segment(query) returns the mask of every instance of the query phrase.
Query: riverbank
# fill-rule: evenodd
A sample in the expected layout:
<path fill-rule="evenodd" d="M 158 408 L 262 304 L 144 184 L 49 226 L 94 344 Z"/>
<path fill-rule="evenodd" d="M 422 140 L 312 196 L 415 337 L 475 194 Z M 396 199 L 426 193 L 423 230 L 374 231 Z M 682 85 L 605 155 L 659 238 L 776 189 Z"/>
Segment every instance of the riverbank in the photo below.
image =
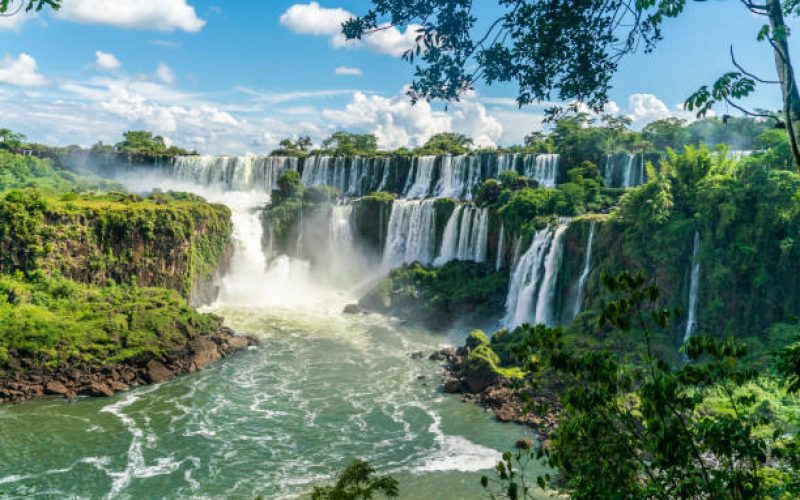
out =
<path fill-rule="evenodd" d="M 31 360 L 23 358 L 9 361 L 10 373 L 0 378 L 0 403 L 18 402 L 49 396 L 62 396 L 69 400 L 74 400 L 80 395 L 108 397 L 136 386 L 160 383 L 184 374 L 196 372 L 222 359 L 260 343 L 256 338 L 236 335 L 230 328 L 222 327 L 215 333 L 190 339 L 162 356 L 144 355 L 118 363 L 104 366 L 93 365 L 69 366 L 53 371 L 35 367 Z"/>
<path fill-rule="evenodd" d="M 535 390 L 520 386 L 519 382 L 514 383 L 494 373 L 481 371 L 471 371 L 466 369 L 466 362 L 469 352 L 467 347 L 454 348 L 450 347 L 431 353 L 429 360 L 440 361 L 444 370 L 441 389 L 447 394 L 462 394 L 462 401 L 472 404 L 476 404 L 493 413 L 498 421 L 523 425 L 533 429 L 541 442 L 545 443 L 554 429 L 558 426 L 558 416 L 561 410 L 556 383 L 543 384 Z"/>

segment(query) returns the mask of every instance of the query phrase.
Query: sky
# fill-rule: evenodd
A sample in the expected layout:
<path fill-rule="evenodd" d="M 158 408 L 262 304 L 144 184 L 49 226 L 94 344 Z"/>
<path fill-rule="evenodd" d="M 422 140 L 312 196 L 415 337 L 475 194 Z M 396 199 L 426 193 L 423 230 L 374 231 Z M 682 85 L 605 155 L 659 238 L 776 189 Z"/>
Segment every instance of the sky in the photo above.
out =
<path fill-rule="evenodd" d="M 481 146 L 519 144 L 529 132 L 540 129 L 544 104 L 517 109 L 515 86 L 479 86 L 459 104 L 444 107 L 441 103 L 411 105 L 403 90 L 413 77 L 413 67 L 399 57 L 414 41 L 414 30 L 392 28 L 359 44 L 345 42 L 336 29 L 343 21 L 368 9 L 371 2 L 359 0 L 322 0 L 307 2 L 276 0 L 64 0 L 61 12 L 0 18 L 0 125 L 24 133 L 31 140 L 53 145 L 116 143 L 124 130 L 145 129 L 162 135 L 171 143 L 207 154 L 267 154 L 283 138 L 309 134 L 316 143 L 338 129 L 376 134 L 381 148 L 420 145 L 435 133 L 453 131 L 469 135 Z M 637 128 L 650 121 L 671 116 L 692 119 L 680 105 L 699 85 L 713 82 L 723 72 L 730 71 L 729 46 L 734 46 L 738 60 L 763 78 L 772 79 L 775 73 L 771 51 L 754 40 L 762 21 L 734 0 L 714 0 L 707 2 L 688 2 L 685 14 L 665 24 L 665 39 L 652 54 L 637 53 L 624 60 L 614 80 L 608 110 L 629 116 Z M 779 108 L 779 90 L 768 86 L 746 102 L 750 107 Z M 481 26 L 499 12 L 497 0 L 475 0 L 475 12 Z M 738 114 L 720 107 L 715 113 Z"/>

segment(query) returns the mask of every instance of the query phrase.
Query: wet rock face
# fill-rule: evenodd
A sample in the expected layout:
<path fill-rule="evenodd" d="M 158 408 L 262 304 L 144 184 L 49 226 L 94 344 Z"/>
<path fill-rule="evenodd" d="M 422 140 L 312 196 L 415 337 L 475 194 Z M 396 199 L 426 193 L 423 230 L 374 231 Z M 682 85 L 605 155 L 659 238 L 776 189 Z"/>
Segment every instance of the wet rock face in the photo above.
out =
<path fill-rule="evenodd" d="M 97 366 L 69 367 L 53 372 L 45 372 L 32 369 L 20 369 L 0 377 L 0 402 L 17 402 L 45 396 L 61 396 L 72 401 L 79 395 L 98 397 L 107 397 L 137 385 L 162 383 L 182 374 L 191 373 L 204 368 L 225 357 L 258 344 L 256 339 L 244 336 L 236 336 L 233 331 L 223 328 L 215 334 L 188 340 L 184 346 L 169 353 L 160 359 L 152 358 L 135 360 L 118 365 L 101 367 Z M 22 359 L 20 366 L 27 365 Z"/>
<path fill-rule="evenodd" d="M 531 389 L 522 389 L 525 394 L 514 388 L 487 364 L 473 363 L 468 367 L 466 361 L 471 351 L 466 347 L 454 348 L 450 347 L 429 354 L 428 360 L 440 362 L 444 369 L 441 390 L 449 394 L 462 394 L 462 401 L 479 405 L 493 412 L 499 421 L 521 424 L 532 428 L 540 440 L 545 440 L 558 424 L 558 415 L 560 411 L 560 404 L 556 391 L 551 388 L 543 388 L 534 393 Z M 538 413 L 541 408 L 548 408 L 544 413 Z"/>

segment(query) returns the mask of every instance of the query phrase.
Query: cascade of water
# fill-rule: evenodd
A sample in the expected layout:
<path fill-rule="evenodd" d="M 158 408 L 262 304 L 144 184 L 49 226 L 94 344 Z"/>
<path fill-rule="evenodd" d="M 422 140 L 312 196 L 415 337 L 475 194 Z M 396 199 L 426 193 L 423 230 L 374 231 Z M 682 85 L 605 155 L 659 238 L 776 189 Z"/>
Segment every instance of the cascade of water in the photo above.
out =
<path fill-rule="evenodd" d="M 466 163 L 466 167 L 462 167 L 462 171 L 466 171 L 466 181 L 461 183 L 461 187 L 459 195 L 459 199 L 472 200 L 472 188 L 478 183 L 482 181 L 481 174 L 481 155 L 473 154 L 465 157 L 464 158 L 463 162 Z"/>
<path fill-rule="evenodd" d="M 614 155 L 608 155 L 605 167 L 603 171 L 604 183 L 606 187 L 614 187 L 613 181 L 614 177 Z"/>
<path fill-rule="evenodd" d="M 519 261 L 521 252 L 521 238 L 517 237 L 514 243 L 514 250 L 512 258 L 511 267 L 512 271 L 516 267 Z"/>
<path fill-rule="evenodd" d="M 488 250 L 488 225 L 489 221 L 488 209 L 479 209 L 469 206 L 459 205 L 454 210 L 446 224 L 442 242 L 438 256 L 433 264 L 439 266 L 456 259 L 465 261 L 486 262 Z"/>
<path fill-rule="evenodd" d="M 397 200 L 393 203 L 388 225 L 386 241 L 383 257 L 384 268 L 393 268 L 416 261 L 429 265 L 433 261 L 435 248 L 435 213 L 434 206 L 435 200 L 428 199 L 426 200 Z"/>
<path fill-rule="evenodd" d="M 624 172 L 624 187 L 629 187 L 633 186 L 635 181 L 634 177 L 636 172 L 635 173 L 634 165 L 636 157 L 635 155 L 629 154 L 626 159 L 626 162 Z"/>
<path fill-rule="evenodd" d="M 443 238 L 439 254 L 434 263 L 436 266 L 440 266 L 456 258 L 458 249 L 459 233 L 459 228 L 461 220 L 461 214 L 465 207 L 462 205 L 458 205 L 451 214 L 445 227 Z"/>
<path fill-rule="evenodd" d="M 553 234 L 549 227 L 536 233 L 528 250 L 522 254 L 513 268 L 506 303 L 506 315 L 504 321 L 505 326 L 510 329 L 528 321 L 531 314 L 531 301 L 539 281 L 541 262 L 551 243 Z"/>
<path fill-rule="evenodd" d="M 698 291 L 701 266 L 699 259 L 700 237 L 699 231 L 696 231 L 694 235 L 692 257 L 692 268 L 691 272 L 688 305 L 688 314 L 684 338 L 684 343 L 688 341 L 695 333 L 697 326 Z"/>
<path fill-rule="evenodd" d="M 486 262 L 487 258 L 488 250 L 489 218 L 489 212 L 488 208 L 477 210 L 476 222 L 475 239 L 473 246 L 474 248 L 474 260 L 479 263 Z"/>
<path fill-rule="evenodd" d="M 445 155 L 441 157 L 441 173 L 435 191 L 436 196 L 441 197 L 460 198 L 463 190 L 463 156 L 454 157 L 450 155 Z"/>
<path fill-rule="evenodd" d="M 603 175 L 606 186 L 611 187 L 633 187 L 642 184 L 646 181 L 646 176 L 644 164 L 644 156 L 633 154 L 615 154 L 613 155 L 608 155 L 606 164 Z"/>
<path fill-rule="evenodd" d="M 547 326 L 552 326 L 556 323 L 555 304 L 556 283 L 562 260 L 563 252 L 563 242 L 562 237 L 568 226 L 565 224 L 560 224 L 556 229 L 551 246 L 544 264 L 544 275 L 539 289 L 534 320 L 535 324 L 543 324 Z"/>
<path fill-rule="evenodd" d="M 560 155 L 556 154 L 541 154 L 539 155 L 526 155 L 524 161 L 523 174 L 527 177 L 538 182 L 541 186 L 553 188 L 557 185 Z"/>
<path fill-rule="evenodd" d="M 471 257 L 472 251 L 470 245 L 472 240 L 471 236 L 473 229 L 474 218 L 473 217 L 473 210 L 470 206 L 462 212 L 461 219 L 461 223 L 459 229 L 459 233 L 458 246 L 456 254 L 456 258 L 459 260 L 467 260 Z"/>
<path fill-rule="evenodd" d="M 497 155 L 495 164 L 496 166 L 495 170 L 490 177 L 496 177 L 502 172 L 510 170 L 516 170 L 517 160 L 519 156 L 518 152 L 513 154 L 499 154 Z"/>
<path fill-rule="evenodd" d="M 433 174 L 436 156 L 422 156 L 415 157 L 414 161 L 416 165 L 415 170 L 414 182 L 406 192 L 406 198 L 423 198 L 429 196 L 433 179 Z"/>
<path fill-rule="evenodd" d="M 329 235 L 331 248 L 335 253 L 345 255 L 351 251 L 354 243 L 354 237 L 352 229 L 351 219 L 353 211 L 353 205 L 349 204 L 343 204 L 341 205 L 335 205 L 331 207 L 331 216 L 329 226 Z"/>
<path fill-rule="evenodd" d="M 295 158 L 279 157 L 258 157 L 250 156 L 244 157 L 180 156 L 175 158 L 172 170 L 172 177 L 180 181 L 187 182 L 205 187 L 214 186 L 226 190 L 247 191 L 256 190 L 269 193 L 277 187 L 277 180 L 285 170 L 297 170 L 299 161 Z"/>
<path fill-rule="evenodd" d="M 507 328 L 514 328 L 524 323 L 534 323 L 552 326 L 555 322 L 554 301 L 557 278 L 563 252 L 562 237 L 567 227 L 564 223 L 554 228 L 549 227 L 536 232 L 530 247 L 521 257 L 513 268 L 506 303 L 506 314 L 504 322 Z"/>
<path fill-rule="evenodd" d="M 390 172 L 390 168 L 391 158 L 387 157 L 380 160 L 382 165 L 381 180 L 376 191 L 382 191 L 385 189 L 388 182 Z"/>
<path fill-rule="evenodd" d="M 258 277 L 264 277 L 267 270 L 267 259 L 262 245 L 263 233 L 263 226 L 261 220 L 261 211 L 253 206 L 253 201 L 245 197 L 226 196 L 224 202 L 231 210 L 231 215 L 233 230 L 234 254 L 229 272 L 223 279 L 220 294 L 220 301 L 232 303 L 250 303 L 259 293 L 264 282 Z"/>
<path fill-rule="evenodd" d="M 582 307 L 584 289 L 590 273 L 594 239 L 597 222 L 591 221 L 585 252 L 585 257 L 583 269 L 579 278 L 576 293 L 576 298 L 573 310 L 573 318 L 577 316 L 580 312 Z"/>
<path fill-rule="evenodd" d="M 496 271 L 500 270 L 503 264 L 504 253 L 505 241 L 505 233 L 504 224 L 501 223 L 501 227 L 499 237 L 497 248 L 497 253 L 496 257 L 495 266 Z"/>
<path fill-rule="evenodd" d="M 354 157 L 351 161 L 350 169 L 348 177 L 348 186 L 346 191 L 342 191 L 342 195 L 357 196 L 361 194 L 360 184 L 370 179 L 364 175 L 366 174 L 365 165 L 368 160 L 362 157 Z"/>

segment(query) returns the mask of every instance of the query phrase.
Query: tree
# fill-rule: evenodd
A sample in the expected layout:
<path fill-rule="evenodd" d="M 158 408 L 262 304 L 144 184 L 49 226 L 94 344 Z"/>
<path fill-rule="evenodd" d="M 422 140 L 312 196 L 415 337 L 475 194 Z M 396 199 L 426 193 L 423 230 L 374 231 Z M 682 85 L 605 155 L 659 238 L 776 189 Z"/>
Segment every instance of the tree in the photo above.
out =
<path fill-rule="evenodd" d="M 466 154 L 473 143 L 471 138 L 462 134 L 450 132 L 434 134 L 421 148 L 418 148 L 417 153 L 430 155 L 443 154 Z"/>
<path fill-rule="evenodd" d="M 28 12 L 33 11 L 38 12 L 42 10 L 46 7 L 52 8 L 54 10 L 59 10 L 61 5 L 61 0 L 0 0 L 0 15 L 5 15 L 7 16 L 14 15 L 21 11 L 24 6 L 27 13 Z"/>
<path fill-rule="evenodd" d="M 307 136 L 301 136 L 294 140 L 290 138 L 285 138 L 279 142 L 279 149 L 272 154 L 281 153 L 307 153 L 311 148 L 313 144 L 311 138 Z"/>
<path fill-rule="evenodd" d="M 316 486 L 313 491 L 312 500 L 350 500 L 371 499 L 378 493 L 393 498 L 398 496 L 398 482 L 391 477 L 387 476 L 374 477 L 375 470 L 366 462 L 357 459 L 339 475 L 335 484 L 331 486 Z"/>
<path fill-rule="evenodd" d="M 599 314 L 597 328 L 611 327 L 629 335 L 635 331 L 645 338 L 639 364 L 630 364 L 611 352 L 578 347 L 567 342 L 561 329 L 524 325 L 510 333 L 518 361 L 533 375 L 528 380 L 535 385 L 538 376 L 546 372 L 557 373 L 564 390 L 560 398 L 563 409 L 558 427 L 550 436 L 551 446 L 535 451 L 525 448 L 514 457 L 508 452 L 497 466 L 497 479 L 482 478 L 484 488 L 499 486 L 500 494 L 508 498 L 532 498 L 532 488 L 525 483 L 524 470 L 514 465 L 536 455 L 559 471 L 557 479 L 545 474 L 537 480 L 540 487 L 553 486 L 577 498 L 772 498 L 795 497 L 800 491 L 800 478 L 792 466 L 799 458 L 793 437 L 786 436 L 773 412 L 761 410 L 754 394 L 744 385 L 758 374 L 741 363 L 746 350 L 731 339 L 721 341 L 709 336 L 694 336 L 682 349 L 691 363 L 672 366 L 655 357 L 652 340 L 656 330 L 667 330 L 670 318 L 679 316 L 679 312 L 655 308 L 659 292 L 642 273 L 622 273 L 614 277 L 602 276 L 605 285 L 613 295 Z M 786 351 L 780 365 L 791 378 L 796 372 L 797 352 Z M 713 409 L 706 405 L 710 398 L 722 405 Z"/>
<path fill-rule="evenodd" d="M 127 131 L 123 133 L 123 141 L 117 143 L 114 147 L 117 152 L 122 153 L 138 155 L 150 155 L 171 156 L 184 155 L 189 154 L 187 150 L 174 146 L 167 147 L 165 139 L 161 136 L 155 135 L 151 132 L 147 131 Z"/>
<path fill-rule="evenodd" d="M 371 134 L 359 134 L 343 131 L 337 131 L 323 141 L 322 144 L 323 148 L 332 150 L 337 154 L 343 155 L 364 154 L 371 153 L 377 150 L 377 139 L 375 135 Z"/>
<path fill-rule="evenodd" d="M 672 117 L 655 121 L 647 124 L 642 130 L 642 135 L 656 150 L 664 150 L 667 148 L 677 149 L 688 143 L 688 133 L 686 129 L 686 121 L 681 119 Z"/>
<path fill-rule="evenodd" d="M 607 130 L 609 143 L 607 151 L 612 152 L 616 147 L 618 142 L 627 131 L 632 123 L 632 119 L 622 115 L 603 114 L 601 119 Z"/>
<path fill-rule="evenodd" d="M 415 65 L 415 77 L 408 91 L 412 101 L 437 99 L 457 100 L 480 81 L 489 85 L 510 82 L 517 85 L 517 102 L 521 106 L 536 102 L 557 100 L 570 104 L 548 108 L 548 116 L 553 120 L 566 110 L 577 111 L 584 107 L 600 113 L 607 102 L 612 79 L 624 57 L 639 50 L 650 53 L 663 38 L 662 28 L 665 20 L 685 14 L 687 0 L 496 0 L 502 14 L 487 22 L 487 30 L 476 32 L 477 19 L 473 14 L 473 0 L 372 0 L 373 7 L 365 15 L 347 20 L 341 29 L 347 39 L 359 39 L 392 26 L 419 26 L 415 48 L 405 53 L 404 58 Z M 800 0 L 740 0 L 744 15 L 756 15 L 766 19 L 757 39 L 769 44 L 774 56 L 778 80 L 769 80 L 755 76 L 739 65 L 731 49 L 731 61 L 737 70 L 722 75 L 711 87 L 704 86 L 686 100 L 686 107 L 703 116 L 717 103 L 726 103 L 748 114 L 772 119 L 788 131 L 796 165 L 800 166 L 800 99 L 789 51 L 788 39 L 790 35 L 784 16 L 800 16 Z M 780 87 L 784 105 L 779 116 L 745 110 L 737 101 L 752 94 L 758 84 L 774 84 Z"/>
<path fill-rule="evenodd" d="M 21 149 L 23 142 L 25 139 L 25 135 L 20 133 L 16 133 L 7 128 L 0 128 L 0 149 L 5 149 L 15 151 Z"/>

